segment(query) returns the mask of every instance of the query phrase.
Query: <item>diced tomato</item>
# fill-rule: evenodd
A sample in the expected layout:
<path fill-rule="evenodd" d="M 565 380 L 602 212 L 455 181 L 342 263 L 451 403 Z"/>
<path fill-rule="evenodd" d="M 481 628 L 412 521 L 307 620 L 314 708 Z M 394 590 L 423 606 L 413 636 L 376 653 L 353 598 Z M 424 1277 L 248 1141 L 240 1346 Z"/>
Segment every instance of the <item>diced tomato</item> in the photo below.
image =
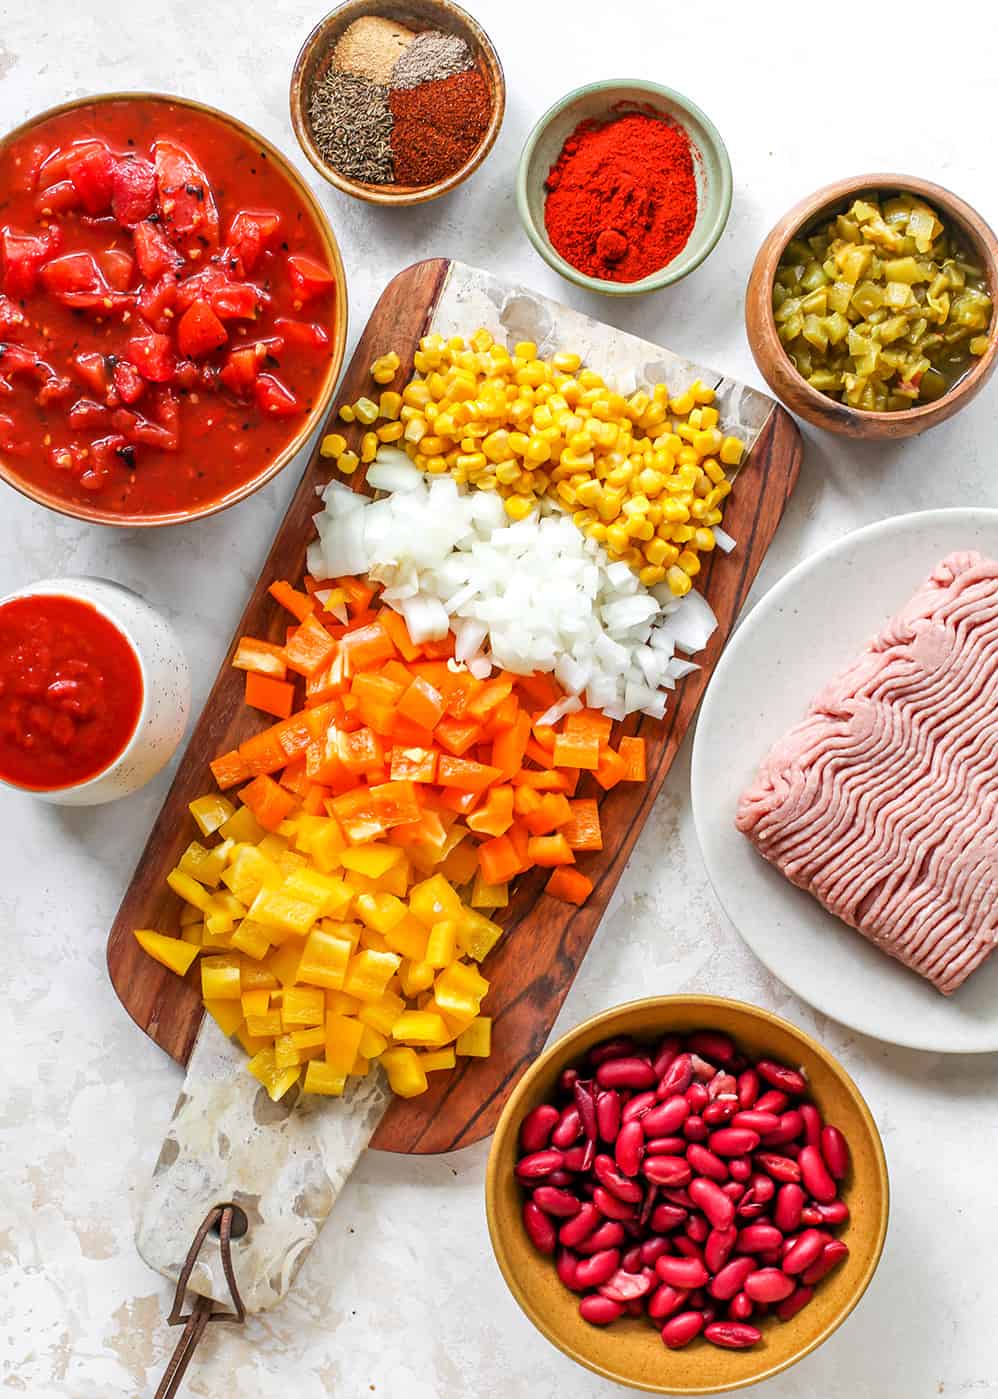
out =
<path fill-rule="evenodd" d="M 104 142 L 95 137 L 87 137 L 69 144 L 56 147 L 43 161 L 39 170 L 38 185 L 43 187 L 70 178 L 70 167 L 91 151 L 101 149 L 107 149 Z"/>
<path fill-rule="evenodd" d="M 173 377 L 173 381 L 178 388 L 189 391 L 197 386 L 199 379 L 199 372 L 198 367 L 192 360 L 182 359 L 177 361 Z"/>
<path fill-rule="evenodd" d="M 136 259 L 143 277 L 147 281 L 154 281 L 162 277 L 165 273 L 176 272 L 182 265 L 182 260 L 169 241 L 155 224 L 145 221 L 138 224 L 133 231 L 133 237 Z"/>
<path fill-rule="evenodd" d="M 54 228 L 39 236 L 18 233 L 6 226 L 0 229 L 0 245 L 2 249 L 3 287 L 6 294 L 18 301 L 27 297 L 35 290 L 42 267 L 57 250 L 61 242 L 61 232 Z"/>
<path fill-rule="evenodd" d="M 258 375 L 254 387 L 256 402 L 261 411 L 272 416 L 291 416 L 301 410 L 301 405 L 296 397 L 278 377 L 268 373 Z"/>
<path fill-rule="evenodd" d="M 197 299 L 183 315 L 177 327 L 177 344 L 181 355 L 192 358 L 199 358 L 209 354 L 227 341 L 228 336 L 224 326 L 207 301 Z"/>
<path fill-rule="evenodd" d="M 80 398 L 68 409 L 67 418 L 68 425 L 75 430 L 80 431 L 96 428 L 108 428 L 110 421 L 110 414 L 107 406 L 87 398 Z"/>
<path fill-rule="evenodd" d="M 205 173 L 191 154 L 171 140 L 159 139 L 153 144 L 153 150 L 158 196 L 158 206 L 164 232 L 173 243 L 187 252 L 197 249 L 214 251 L 219 245 L 219 219 L 212 191 Z"/>
<path fill-rule="evenodd" d="M 35 212 L 42 217 L 52 217 L 80 207 L 82 200 L 73 182 L 67 179 L 46 187 L 37 194 L 34 201 Z"/>
<path fill-rule="evenodd" d="M 9 297 L 0 294 L 0 340 L 7 340 L 15 337 L 24 331 L 28 325 L 27 319 L 23 313 Z"/>
<path fill-rule="evenodd" d="M 176 395 L 168 388 L 164 388 L 157 391 L 158 397 L 156 408 L 156 415 L 159 425 L 173 437 L 173 446 L 167 450 L 175 450 L 179 444 L 180 418 L 180 406 Z"/>
<path fill-rule="evenodd" d="M 176 276 L 172 273 L 167 273 L 154 282 L 146 283 L 139 292 L 138 301 L 138 308 L 142 317 L 152 328 L 160 333 L 164 334 L 173 329 L 173 317 L 166 312 L 172 311 L 176 303 L 177 293 Z"/>
<path fill-rule="evenodd" d="M 2 342 L 0 346 L 0 376 L 8 377 L 14 374 L 22 373 L 37 375 L 40 363 L 39 357 L 33 352 L 22 346 Z"/>
<path fill-rule="evenodd" d="M 44 407 L 60 402 L 71 395 L 73 391 L 73 385 L 68 378 L 51 372 L 43 381 L 35 397 L 35 401 L 39 406 Z M 41 365 L 38 367 L 46 369 L 51 367 Z"/>
<path fill-rule="evenodd" d="M 16 152 L 13 162 L 18 174 L 16 188 L 21 192 L 32 194 L 39 185 L 39 172 L 50 152 L 50 148 L 46 143 L 37 141 Z"/>
<path fill-rule="evenodd" d="M 32 449 L 28 441 L 17 436 L 17 426 L 13 418 L 5 414 L 0 414 L 0 446 L 6 454 L 19 456 L 28 455 Z"/>
<path fill-rule="evenodd" d="M 304 303 L 329 291 L 334 285 L 334 278 L 329 269 L 314 259 L 302 254 L 290 254 L 287 259 L 288 272 L 297 302 Z"/>
<path fill-rule="evenodd" d="M 137 155 L 120 158 L 116 161 L 113 173 L 111 203 L 112 212 L 117 222 L 124 227 L 133 228 L 154 212 L 156 200 L 156 179 L 155 170 L 149 159 Z"/>
<path fill-rule="evenodd" d="M 274 323 L 276 328 L 290 346 L 309 350 L 318 350 L 327 348 L 330 343 L 330 336 L 322 326 L 317 323 L 309 323 L 282 317 L 277 317 Z"/>
<path fill-rule="evenodd" d="M 108 388 L 108 378 L 107 365 L 103 355 L 95 351 L 79 351 L 71 357 L 71 364 L 74 371 L 83 383 L 97 395 L 103 398 Z"/>
<path fill-rule="evenodd" d="M 127 293 L 112 289 L 93 255 L 86 252 L 76 252 L 57 257 L 46 263 L 40 274 L 45 289 L 59 301 L 76 309 L 118 310 L 131 306 L 133 298 Z"/>
<path fill-rule="evenodd" d="M 116 393 L 122 402 L 130 405 L 137 401 L 145 390 L 145 381 L 139 371 L 131 362 L 124 360 L 118 360 L 115 365 L 113 373 L 113 382 Z"/>
<path fill-rule="evenodd" d="M 97 261 L 109 285 L 114 289 L 120 291 L 126 291 L 131 283 L 135 266 L 134 261 L 128 253 L 119 248 L 110 248 L 97 253 Z"/>
<path fill-rule="evenodd" d="M 125 348 L 125 356 L 138 370 L 146 380 L 156 383 L 164 383 L 170 380 L 173 374 L 175 358 L 172 342 L 167 336 L 151 331 L 143 335 L 133 336 Z"/>
<path fill-rule="evenodd" d="M 241 210 L 235 216 L 230 226 L 228 237 L 227 256 L 239 262 L 240 275 L 248 275 L 254 271 L 263 253 L 274 246 L 281 226 L 281 216 L 275 211 Z"/>
<path fill-rule="evenodd" d="M 130 443 L 158 448 L 162 450 L 172 452 L 177 450 L 178 440 L 172 432 L 142 415 L 123 409 L 117 409 L 112 416 L 112 425 Z"/>
<path fill-rule="evenodd" d="M 114 434 L 96 440 L 91 443 L 85 469 L 79 478 L 80 486 L 90 491 L 97 492 L 104 488 L 110 479 L 115 466 L 134 467 L 134 450 L 126 439 L 120 435 Z"/>
<path fill-rule="evenodd" d="M 48 455 L 50 463 L 57 469 L 68 471 L 78 476 L 85 470 L 89 454 L 87 449 L 75 443 L 71 443 L 64 446 L 51 448 Z"/>
<path fill-rule="evenodd" d="M 94 142 L 72 160 L 68 166 L 68 175 L 79 194 L 86 211 L 91 214 L 101 214 L 110 207 L 115 170 L 115 160 L 108 148 L 101 142 Z"/>
<path fill-rule="evenodd" d="M 231 352 L 220 372 L 220 379 L 233 393 L 242 394 L 250 389 L 258 376 L 262 357 L 257 352 L 255 346 L 243 346 Z"/>
<path fill-rule="evenodd" d="M 223 280 L 209 293 L 209 301 L 214 312 L 222 320 L 245 319 L 256 319 L 266 301 L 266 297 L 259 288 L 251 284 L 231 282 Z"/>

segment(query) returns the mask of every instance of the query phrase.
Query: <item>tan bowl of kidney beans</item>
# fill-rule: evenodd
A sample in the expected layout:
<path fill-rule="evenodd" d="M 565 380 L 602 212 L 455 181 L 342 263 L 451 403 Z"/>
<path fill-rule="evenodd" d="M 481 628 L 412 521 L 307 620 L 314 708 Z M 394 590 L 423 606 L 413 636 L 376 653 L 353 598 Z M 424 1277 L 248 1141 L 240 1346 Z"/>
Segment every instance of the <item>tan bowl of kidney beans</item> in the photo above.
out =
<path fill-rule="evenodd" d="M 881 1138 L 865 1101 L 841 1065 L 811 1037 L 778 1016 L 744 1003 L 708 996 L 671 996 L 632 1002 L 589 1019 L 546 1050 L 517 1085 L 498 1123 L 488 1163 L 486 1198 L 489 1229 L 498 1264 L 518 1304 L 542 1333 L 570 1357 L 611 1381 L 655 1393 L 702 1395 L 732 1390 L 778 1374 L 816 1348 L 840 1325 L 863 1295 L 880 1260 L 889 1214 L 889 1185 Z"/>

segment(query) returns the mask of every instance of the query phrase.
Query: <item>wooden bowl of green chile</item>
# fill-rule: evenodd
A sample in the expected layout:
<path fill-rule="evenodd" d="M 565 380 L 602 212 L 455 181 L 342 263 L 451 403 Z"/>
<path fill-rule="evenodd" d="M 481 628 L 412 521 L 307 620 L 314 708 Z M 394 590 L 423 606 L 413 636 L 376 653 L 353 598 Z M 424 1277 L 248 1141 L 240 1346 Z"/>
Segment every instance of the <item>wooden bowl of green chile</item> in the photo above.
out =
<path fill-rule="evenodd" d="M 452 0 L 348 0 L 323 18 L 305 40 L 293 69 L 290 94 L 291 121 L 305 155 L 320 174 L 342 192 L 373 204 L 405 206 L 427 202 L 456 188 L 479 167 L 495 143 L 505 110 L 505 85 L 501 63 L 491 41 L 478 23 Z"/>
<path fill-rule="evenodd" d="M 911 437 L 953 416 L 981 390 L 994 371 L 998 346 L 994 308 L 998 292 L 998 238 L 977 212 L 949 190 L 919 178 L 893 174 L 871 174 L 830 183 L 793 207 L 768 234 L 756 258 L 747 287 L 745 316 L 748 339 L 759 370 L 776 395 L 798 416 L 833 433 L 858 439 L 887 440 Z"/>

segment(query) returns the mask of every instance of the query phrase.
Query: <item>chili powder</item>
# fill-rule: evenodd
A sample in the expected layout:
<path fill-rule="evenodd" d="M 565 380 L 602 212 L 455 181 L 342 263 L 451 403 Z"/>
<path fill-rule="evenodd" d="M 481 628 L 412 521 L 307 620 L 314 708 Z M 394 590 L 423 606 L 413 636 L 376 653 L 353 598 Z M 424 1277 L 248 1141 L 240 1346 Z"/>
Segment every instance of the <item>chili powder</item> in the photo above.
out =
<path fill-rule="evenodd" d="M 545 225 L 553 246 L 564 259 L 590 277 L 621 282 L 638 281 L 668 264 L 685 247 L 697 217 L 697 195 L 692 148 L 684 129 L 666 117 L 631 112 L 604 124 L 589 119 L 579 124 L 566 141 L 546 180 Z"/>
<path fill-rule="evenodd" d="M 488 127 L 492 109 L 488 85 L 477 68 L 440 80 L 423 83 L 414 88 L 391 90 L 389 103 L 394 121 L 391 142 L 395 163 L 395 179 L 399 184 L 423 186 L 444 179 L 463 166 L 481 142 Z"/>

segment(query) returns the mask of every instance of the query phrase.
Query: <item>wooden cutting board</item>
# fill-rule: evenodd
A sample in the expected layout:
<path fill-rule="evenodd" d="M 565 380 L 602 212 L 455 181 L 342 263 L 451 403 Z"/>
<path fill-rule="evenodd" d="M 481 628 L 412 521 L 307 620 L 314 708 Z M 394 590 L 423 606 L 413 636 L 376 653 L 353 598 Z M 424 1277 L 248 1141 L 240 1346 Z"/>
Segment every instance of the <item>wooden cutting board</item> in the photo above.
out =
<path fill-rule="evenodd" d="M 725 428 L 734 418 L 754 440 L 726 506 L 724 527 L 737 541 L 735 552 L 708 554 L 699 582 L 720 623 L 695 672 L 678 685 L 662 722 L 632 715 L 620 731 L 640 734 L 648 744 L 648 782 L 619 785 L 607 794 L 597 787 L 605 847 L 585 863 L 595 889 L 584 907 L 576 908 L 542 893 L 548 871 L 536 870 L 518 880 L 509 907 L 498 916 L 507 931 L 482 968 L 492 983 L 485 1008 L 493 1018 L 493 1051 L 489 1059 L 461 1059 L 453 1072 L 432 1076 L 429 1092 L 412 1100 L 394 1100 L 370 1144 L 385 1151 L 433 1153 L 468 1145 L 490 1134 L 512 1085 L 541 1050 L 699 702 L 719 653 L 746 598 L 797 478 L 803 445 L 793 419 L 770 398 L 520 288 L 503 286 L 489 275 L 445 259 L 433 259 L 405 269 L 388 285 L 366 326 L 333 404 L 353 400 L 370 391 L 369 366 L 378 355 L 395 348 L 402 361 L 396 385 L 408 379 L 418 341 L 430 328 L 471 333 L 480 323 L 513 340 L 550 337 L 550 346 L 576 349 L 610 377 L 618 366 L 640 364 L 644 379 L 663 379 L 678 391 L 697 374 L 717 389 Z M 135 927 L 176 928 L 181 903 L 164 881 L 195 832 L 186 805 L 213 786 L 207 763 L 269 722 L 243 703 L 244 677 L 228 665 L 230 647 L 108 935 L 108 968 L 117 995 L 139 1027 L 180 1064 L 187 1063 L 203 1014 L 194 968 L 183 981 L 144 954 L 131 935 Z M 273 579 L 301 580 L 317 507 L 316 489 L 334 474 L 315 449 L 235 633 L 282 640 L 287 617 L 266 591 Z"/>

